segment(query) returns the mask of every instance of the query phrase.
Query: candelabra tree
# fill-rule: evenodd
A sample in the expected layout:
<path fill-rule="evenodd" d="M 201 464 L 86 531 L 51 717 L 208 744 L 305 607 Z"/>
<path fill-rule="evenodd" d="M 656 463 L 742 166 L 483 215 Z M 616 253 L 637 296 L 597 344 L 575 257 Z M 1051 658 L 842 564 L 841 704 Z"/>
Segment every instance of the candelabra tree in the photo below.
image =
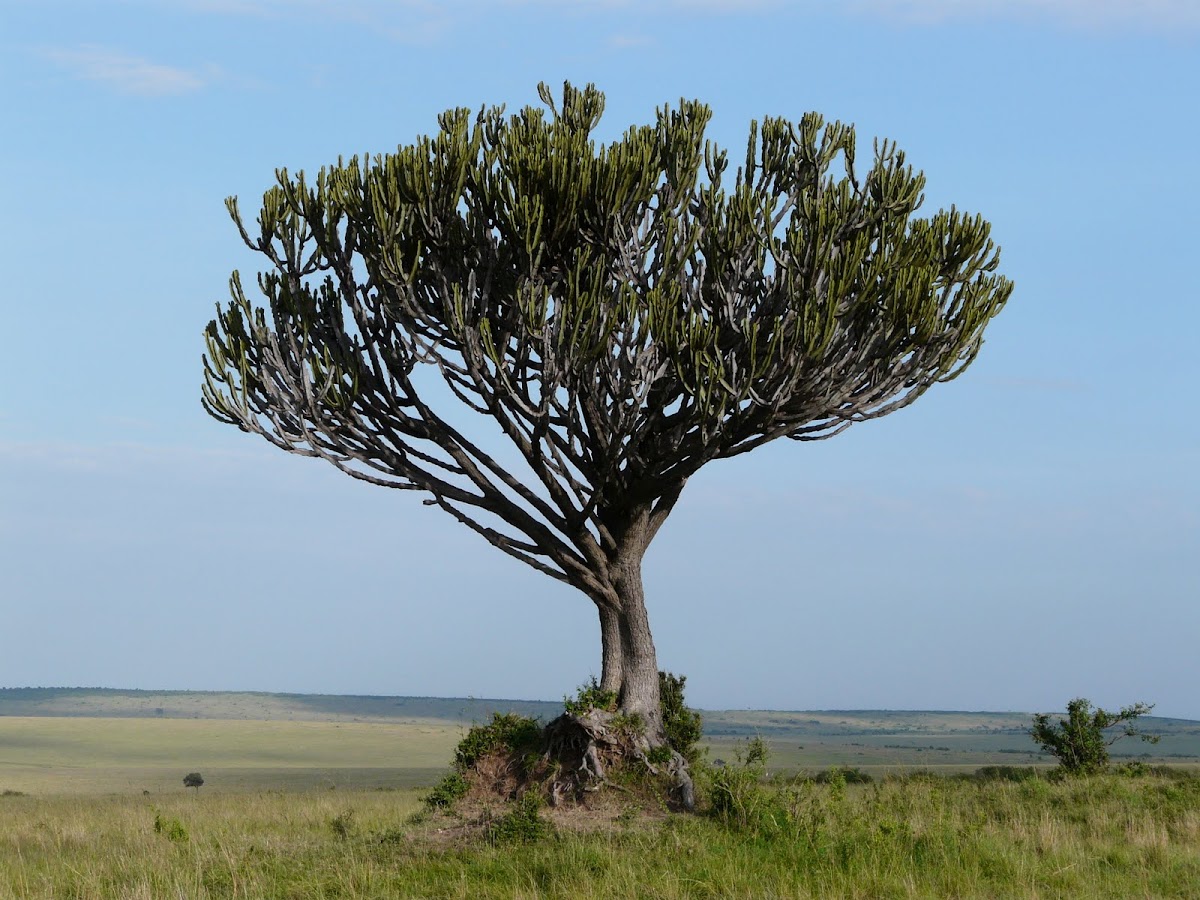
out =
<path fill-rule="evenodd" d="M 894 143 L 876 140 L 870 159 L 860 167 L 853 128 L 809 112 L 796 123 L 773 117 L 750 125 L 745 157 L 730 175 L 728 154 L 704 138 L 711 110 L 700 102 L 683 101 L 607 144 L 593 138 L 605 101 L 599 90 L 566 85 L 560 97 L 539 86 L 544 108 L 452 110 L 441 115 L 437 132 L 375 159 L 341 159 L 312 178 L 279 170 L 252 227 L 233 198 L 226 203 L 245 243 L 265 260 L 253 301 L 234 272 L 230 300 L 207 327 L 202 404 L 209 414 L 292 453 L 322 458 L 357 480 L 420 494 L 500 550 L 583 593 L 598 610 L 602 652 L 601 689 L 617 692 L 620 711 L 640 714 L 652 744 L 662 744 L 658 667 L 643 594 L 642 559 L 694 472 L 713 460 L 738 456 L 779 438 L 813 442 L 909 405 L 934 384 L 954 378 L 976 357 L 985 327 L 1011 294 L 985 220 L 954 209 L 917 218 L 925 181 Z M 494 423 L 516 451 L 506 463 L 455 408 L 469 410 Z"/>

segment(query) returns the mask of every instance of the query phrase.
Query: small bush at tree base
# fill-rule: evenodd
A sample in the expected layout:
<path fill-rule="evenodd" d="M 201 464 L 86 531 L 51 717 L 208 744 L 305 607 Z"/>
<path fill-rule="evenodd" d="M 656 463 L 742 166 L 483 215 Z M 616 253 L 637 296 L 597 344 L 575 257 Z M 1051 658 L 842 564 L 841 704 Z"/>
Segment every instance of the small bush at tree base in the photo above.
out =
<path fill-rule="evenodd" d="M 610 729 L 631 739 L 645 733 L 645 721 L 639 712 L 627 713 L 619 713 L 613 716 L 610 722 Z"/>
<path fill-rule="evenodd" d="M 661 670 L 659 675 L 661 711 L 668 745 L 677 752 L 690 764 L 695 764 L 701 754 L 699 744 L 702 734 L 702 726 L 703 722 L 701 714 L 687 707 L 684 700 L 684 690 L 686 683 L 686 676 L 678 676 Z"/>
<path fill-rule="evenodd" d="M 542 728 L 535 719 L 513 713 L 503 714 L 495 713 L 490 724 L 472 727 L 456 748 L 454 765 L 459 772 L 466 772 L 481 758 L 491 752 L 502 749 L 514 752 L 520 752 L 539 745 L 542 739 Z"/>
<path fill-rule="evenodd" d="M 671 754 L 672 747 L 665 745 L 652 747 L 647 754 L 648 761 L 653 765 L 657 766 L 669 763 L 672 757 Z"/>
<path fill-rule="evenodd" d="M 467 794 L 469 786 L 462 773 L 455 771 L 445 775 L 423 800 L 427 807 L 431 809 L 448 809 Z"/>
<path fill-rule="evenodd" d="M 543 800 L 535 791 L 527 791 L 511 806 L 511 811 L 491 824 L 486 831 L 488 840 L 494 844 L 527 843 L 535 843 L 554 833 L 553 825 L 540 816 Z"/>
<path fill-rule="evenodd" d="M 588 684 L 581 685 L 575 698 L 564 697 L 564 710 L 571 715 L 582 715 L 592 709 L 609 712 L 614 712 L 617 708 L 618 696 L 616 691 L 602 689 L 593 675 Z"/>
<path fill-rule="evenodd" d="M 1121 737 L 1136 736 L 1149 743 L 1157 743 L 1160 737 L 1141 732 L 1133 724 L 1135 720 L 1151 711 L 1154 706 L 1140 703 L 1125 707 L 1115 714 L 1095 707 L 1085 698 L 1075 698 L 1067 704 L 1067 719 L 1060 718 L 1058 724 L 1051 724 L 1050 714 L 1036 714 L 1029 732 L 1034 742 L 1057 759 L 1062 773 L 1074 775 L 1094 774 L 1106 768 L 1109 762 L 1108 747 Z M 1110 738 L 1106 738 L 1105 731 L 1118 725 L 1125 726 L 1120 733 Z"/>

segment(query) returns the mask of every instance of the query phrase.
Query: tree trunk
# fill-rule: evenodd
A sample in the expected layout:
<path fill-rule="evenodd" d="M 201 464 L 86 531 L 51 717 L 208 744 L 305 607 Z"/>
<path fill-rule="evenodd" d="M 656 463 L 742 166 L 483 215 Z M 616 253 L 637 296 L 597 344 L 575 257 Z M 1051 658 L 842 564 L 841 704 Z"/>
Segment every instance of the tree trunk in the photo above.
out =
<path fill-rule="evenodd" d="M 598 607 L 601 628 L 602 644 L 602 672 L 600 686 L 602 690 L 620 694 L 623 674 L 622 659 L 622 648 L 620 630 L 620 613 L 610 607 L 602 605 Z"/>
<path fill-rule="evenodd" d="M 618 697 L 619 710 L 640 715 L 645 723 L 647 737 L 652 745 L 662 744 L 665 740 L 660 701 L 660 688 L 656 652 L 645 607 L 639 566 L 635 583 L 630 581 L 628 589 L 623 591 L 624 608 L 620 617 L 620 629 L 622 656 L 622 682 Z"/>
<path fill-rule="evenodd" d="M 620 605 L 616 610 L 600 606 L 603 653 L 602 688 L 617 691 L 619 710 L 624 713 L 640 715 L 646 726 L 646 735 L 652 745 L 662 744 L 665 740 L 661 712 L 657 659 L 644 600 L 641 564 L 651 536 L 648 526 L 649 509 L 637 511 L 619 534 L 619 543 L 609 562 L 609 578 Z"/>
<path fill-rule="evenodd" d="M 665 747 L 667 743 L 662 715 L 659 671 L 645 603 L 641 564 L 650 542 L 678 495 L 677 491 L 656 512 L 647 506 L 634 511 L 621 521 L 610 523 L 609 531 L 615 539 L 608 555 L 607 576 L 612 595 L 597 601 L 601 626 L 603 667 L 600 687 L 617 693 L 619 713 L 640 716 L 644 726 L 644 738 L 635 754 L 654 772 L 658 772 L 644 753 L 651 748 Z M 664 771 L 675 779 L 674 796 L 688 810 L 694 809 L 695 793 L 686 758 L 672 749 Z"/>

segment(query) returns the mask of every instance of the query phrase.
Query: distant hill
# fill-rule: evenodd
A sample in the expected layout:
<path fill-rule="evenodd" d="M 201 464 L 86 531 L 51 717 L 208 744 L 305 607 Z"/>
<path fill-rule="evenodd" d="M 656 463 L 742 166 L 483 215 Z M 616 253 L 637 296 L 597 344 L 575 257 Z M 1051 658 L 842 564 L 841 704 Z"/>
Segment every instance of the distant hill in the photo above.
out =
<path fill-rule="evenodd" d="M 494 712 L 515 712 L 549 721 L 563 711 L 561 702 L 469 698 L 398 697 L 247 692 L 160 691 L 95 688 L 0 688 L 0 716 L 55 717 L 160 718 L 323 721 L 400 722 L 416 720 L 437 720 L 468 724 L 489 720 Z"/>
<path fill-rule="evenodd" d="M 90 748 L 83 758 L 120 760 L 173 744 L 170 737 L 207 735 L 241 763 L 258 773 L 246 783 L 260 784 L 265 771 L 278 781 L 278 757 L 296 752 L 301 744 L 311 752 L 319 735 L 337 734 L 327 753 L 305 756 L 314 772 L 342 767 L 340 778 L 350 779 L 355 766 L 395 766 L 395 752 L 372 752 L 385 732 L 384 745 L 409 748 L 403 751 L 405 778 L 435 780 L 439 771 L 430 761 L 448 759 L 453 744 L 472 723 L 489 721 L 494 712 L 513 712 L 549 721 L 562 712 L 562 703 L 530 700 L 188 691 L 153 691 L 89 688 L 0 688 L 0 743 L 18 747 L 34 733 L 43 757 L 58 744 L 66 760 L 81 747 Z M 879 774 L 905 767 L 959 772 L 983 765 L 1047 765 L 1051 758 L 1039 753 L 1028 735 L 1031 714 L 1015 712 L 849 710 L 788 711 L 766 710 L 703 711 L 705 742 L 713 759 L 736 759 L 748 738 L 761 737 L 768 745 L 774 771 L 814 771 L 832 765 L 860 767 Z M 1139 725 L 1162 739 L 1156 746 L 1125 740 L 1114 746 L 1114 759 L 1138 759 L 1149 763 L 1194 766 L 1200 761 L 1200 722 L 1146 716 Z M 279 730 L 296 736 L 297 747 L 277 748 Z M 0 760 L 0 773 L 14 779 L 11 759 Z M 155 718 L 168 727 L 143 733 Z M 51 781 L 63 783 L 70 766 L 56 773 Z M 47 791 L 44 779 L 24 782 Z M 68 735 L 56 743 L 53 734 Z"/>
<path fill-rule="evenodd" d="M 440 720 L 461 724 L 488 720 L 494 712 L 514 712 L 548 721 L 562 713 L 561 702 L 486 698 L 456 698 L 195 691 L 161 691 L 96 688 L 0 688 L 0 716 L 106 717 L 115 718 L 155 717 L 209 719 L 327 721 L 381 721 Z M 1011 712 L 855 710 L 777 711 L 769 710 L 702 710 L 708 736 L 826 736 L 932 734 L 1023 734 L 1030 725 L 1031 713 Z M 1141 720 L 1149 730 L 1200 735 L 1200 722 L 1151 716 Z"/>

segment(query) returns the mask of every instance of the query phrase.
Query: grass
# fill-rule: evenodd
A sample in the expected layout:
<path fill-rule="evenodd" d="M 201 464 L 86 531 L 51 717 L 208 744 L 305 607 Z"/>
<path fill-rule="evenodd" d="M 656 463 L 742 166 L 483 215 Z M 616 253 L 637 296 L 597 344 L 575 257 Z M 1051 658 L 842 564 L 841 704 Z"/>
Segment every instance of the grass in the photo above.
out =
<path fill-rule="evenodd" d="M 454 746 L 470 723 L 488 721 L 493 711 L 513 711 L 550 718 L 562 705 L 530 701 L 198 692 L 154 692 L 81 689 L 0 689 L 0 788 L 40 794 L 160 793 L 176 790 L 184 773 L 200 770 L 213 790 L 363 788 L 432 785 L 447 767 Z M 1026 732 L 1030 717 L 1014 713 L 848 711 L 721 711 L 705 713 L 705 739 L 710 759 L 730 759 L 746 736 L 761 735 L 770 748 L 772 772 L 818 771 L 833 765 L 858 767 L 876 776 L 919 768 L 951 773 L 997 764 L 1050 764 L 1049 758 L 1037 756 Z M 1164 736 L 1155 748 L 1134 742 L 1117 743 L 1113 754 L 1154 752 L 1151 761 L 1193 766 L 1200 757 L 1200 723 L 1148 717 L 1143 724 Z"/>
<path fill-rule="evenodd" d="M 456 818 L 426 813 L 414 785 L 431 786 L 444 771 L 464 730 L 461 717 L 418 716 L 459 701 L 416 700 L 385 716 L 395 698 L 308 698 L 320 721 L 251 720 L 237 695 L 201 695 L 207 718 L 118 712 L 116 718 L 74 713 L 66 717 L 0 715 L 0 897 L 97 899 L 188 898 L 723 897 L 1196 897 L 1200 876 L 1200 778 L 1160 774 L 1137 778 L 1113 775 L 1073 781 L 994 781 L 915 774 L 860 785 L 776 779 L 764 789 L 747 780 L 728 817 L 606 814 L 540 838 L 532 820 L 510 828 L 467 827 Z M 768 767 L 775 773 L 850 764 L 874 774 L 918 764 L 939 772 L 1029 760 L 1023 717 L 1011 713 L 711 713 L 710 756 L 734 760 L 740 734 L 761 733 L 773 751 Z M 1181 762 L 1198 724 L 1150 720 L 1168 733 L 1155 752 Z M 2 703 L 98 703 L 88 691 L 26 695 Z M 138 692 L 108 692 L 94 713 L 142 700 Z M 199 793 L 183 788 L 182 775 L 195 770 L 206 778 Z M 301 712 L 296 699 L 275 708 Z"/>
<path fill-rule="evenodd" d="M 0 895 L 27 898 L 376 898 L 651 897 L 657 898 L 758 897 L 885 898 L 936 897 L 1194 897 L 1200 880 L 1200 780 L 1106 776 L 1076 781 L 987 782 L 918 776 L 862 786 L 812 785 L 769 787 L 774 816 L 737 826 L 704 816 L 670 816 L 652 821 L 634 819 L 585 834 L 563 830 L 536 843 L 492 846 L 481 838 L 447 839 L 444 830 L 454 819 L 415 817 L 419 796 L 413 792 L 329 792 L 175 795 L 169 798 L 0 796 Z"/>
<path fill-rule="evenodd" d="M 0 789 L 42 794 L 158 793 L 181 790 L 183 774 L 197 770 L 206 778 L 206 790 L 251 790 L 343 786 L 374 787 L 432 783 L 444 769 L 463 730 L 450 722 L 413 720 L 407 723 L 302 722 L 195 719 L 0 717 Z"/>

